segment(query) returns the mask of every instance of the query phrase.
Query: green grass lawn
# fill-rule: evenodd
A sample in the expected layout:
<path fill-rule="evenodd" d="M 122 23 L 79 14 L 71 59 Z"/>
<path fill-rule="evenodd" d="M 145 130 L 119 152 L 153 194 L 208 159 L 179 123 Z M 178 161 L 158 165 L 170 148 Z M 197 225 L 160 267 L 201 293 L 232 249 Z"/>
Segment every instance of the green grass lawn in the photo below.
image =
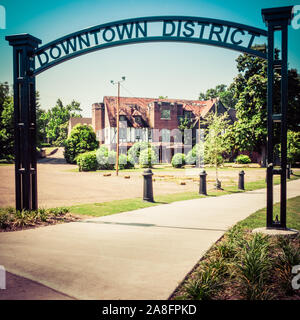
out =
<path fill-rule="evenodd" d="M 295 229 L 300 230 L 300 196 L 293 198 L 287 200 L 287 227 Z M 266 208 L 264 208 L 255 212 L 245 219 L 239 222 L 237 225 L 245 229 L 249 229 L 253 230 L 253 229 L 266 226 Z M 280 204 L 278 203 L 274 205 L 273 214 L 274 218 L 277 214 L 280 218 Z"/>
<path fill-rule="evenodd" d="M 177 201 L 196 199 L 206 197 L 197 193 L 199 192 L 185 192 L 183 193 L 177 193 L 164 195 L 154 196 L 155 203 L 146 202 L 139 198 L 116 200 L 107 202 L 77 205 L 69 207 L 71 213 L 78 214 L 94 216 L 103 216 L 118 213 L 136 210 L 139 209 L 158 205 L 171 203 Z M 208 197 L 213 197 L 248 191 L 264 188 L 267 186 L 264 180 L 258 180 L 260 181 L 245 183 L 245 191 L 238 190 L 236 186 L 224 187 L 224 190 L 212 190 L 208 192 Z M 277 176 L 274 181 L 274 184 L 279 184 L 279 179 Z M 292 180 L 300 178 L 296 176 L 291 176 Z"/>

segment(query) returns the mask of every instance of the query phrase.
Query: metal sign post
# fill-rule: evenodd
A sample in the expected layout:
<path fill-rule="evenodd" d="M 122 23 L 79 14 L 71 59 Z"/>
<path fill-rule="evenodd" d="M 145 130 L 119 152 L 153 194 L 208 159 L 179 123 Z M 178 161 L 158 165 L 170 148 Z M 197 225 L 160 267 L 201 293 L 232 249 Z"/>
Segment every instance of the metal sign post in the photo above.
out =
<path fill-rule="evenodd" d="M 292 17 L 292 7 L 283 7 L 281 8 L 262 9 L 262 13 L 263 19 L 268 28 L 268 82 L 267 105 L 267 111 L 268 115 L 267 124 L 268 133 L 267 140 L 267 228 L 286 229 L 286 179 L 287 157 L 287 114 L 288 92 L 288 75 L 287 52 L 287 43 L 288 39 L 287 29 Z M 273 140 L 274 134 L 274 122 L 279 122 L 281 126 L 281 166 L 279 170 L 274 168 L 274 144 Z M 273 175 L 278 174 L 281 176 L 280 204 L 280 220 L 277 216 L 274 222 L 273 213 Z M 281 69 L 281 99 L 280 103 L 281 111 L 279 115 L 274 113 L 274 68 Z M 281 32 L 281 59 L 275 59 L 274 34 L 277 30 Z"/>
<path fill-rule="evenodd" d="M 15 201 L 17 210 L 35 210 L 38 208 L 37 192 L 37 178 L 36 155 L 36 100 L 35 77 L 33 73 L 35 69 L 35 61 L 33 57 L 33 52 L 42 41 L 30 35 L 25 34 L 6 37 L 13 49 L 14 106 L 14 132 L 15 139 L 14 143 L 15 151 Z"/>

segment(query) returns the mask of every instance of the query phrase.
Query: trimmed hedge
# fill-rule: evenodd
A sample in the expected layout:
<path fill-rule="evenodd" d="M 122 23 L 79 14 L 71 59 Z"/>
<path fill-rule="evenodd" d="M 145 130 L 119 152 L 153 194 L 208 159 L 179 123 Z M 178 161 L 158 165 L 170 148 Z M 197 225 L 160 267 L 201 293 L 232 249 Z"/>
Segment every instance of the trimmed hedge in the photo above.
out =
<path fill-rule="evenodd" d="M 98 169 L 103 170 L 113 170 L 116 162 L 116 152 L 112 151 L 108 151 L 108 149 L 107 147 L 102 145 L 96 152 L 96 157 L 98 165 Z"/>
<path fill-rule="evenodd" d="M 153 164 L 154 164 L 158 163 L 158 156 L 156 151 L 152 148 L 148 148 L 143 150 L 140 152 L 139 160 L 139 163 L 142 168 L 151 168 Z"/>
<path fill-rule="evenodd" d="M 76 157 L 76 161 L 79 168 L 79 171 L 96 171 L 98 167 L 98 165 L 96 157 L 96 151 L 90 151 L 92 152 L 88 152 L 80 154 Z"/>
<path fill-rule="evenodd" d="M 125 154 L 120 154 L 119 157 L 119 168 L 120 170 L 125 169 L 129 169 L 134 168 L 134 161 L 133 159 L 130 155 L 126 156 Z"/>
<path fill-rule="evenodd" d="M 250 157 L 246 155 L 240 154 L 235 160 L 236 163 L 241 164 L 246 164 L 251 163 L 251 161 Z"/>
<path fill-rule="evenodd" d="M 176 168 L 180 168 L 185 165 L 185 155 L 182 153 L 176 153 L 173 157 L 171 162 L 172 166 Z"/>
<path fill-rule="evenodd" d="M 196 163 L 196 158 L 194 154 L 193 155 L 193 150 L 190 150 L 186 156 L 185 158 L 186 164 L 191 165 L 195 165 Z"/>
<path fill-rule="evenodd" d="M 150 143 L 146 142 L 137 142 L 132 145 L 132 146 L 128 151 L 128 156 L 130 156 L 133 160 L 134 162 L 132 163 L 139 163 L 139 159 L 141 151 L 145 150 L 146 149 L 151 147 Z"/>

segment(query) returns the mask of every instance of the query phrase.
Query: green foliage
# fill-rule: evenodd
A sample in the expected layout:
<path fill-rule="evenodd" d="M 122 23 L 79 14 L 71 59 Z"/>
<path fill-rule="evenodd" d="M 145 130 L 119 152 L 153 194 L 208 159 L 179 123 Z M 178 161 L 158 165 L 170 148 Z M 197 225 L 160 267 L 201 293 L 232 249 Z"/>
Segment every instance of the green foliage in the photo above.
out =
<path fill-rule="evenodd" d="M 125 154 L 120 154 L 119 157 L 118 161 L 119 167 L 120 170 L 125 169 L 129 169 L 134 168 L 134 162 L 133 158 L 130 155 L 126 156 Z"/>
<path fill-rule="evenodd" d="M 235 160 L 236 163 L 241 164 L 247 164 L 251 162 L 251 160 L 249 156 L 247 155 L 240 154 Z"/>
<path fill-rule="evenodd" d="M 54 220 L 58 221 L 59 220 L 64 220 L 66 215 L 69 211 L 69 209 L 65 207 L 46 209 L 41 208 L 35 211 L 29 211 L 25 210 L 19 211 L 9 207 L 7 208 L 0 208 L 0 229 L 7 230 L 16 230 L 20 228 L 24 228 L 25 227 L 38 225 L 46 222 L 51 224 Z"/>
<path fill-rule="evenodd" d="M 228 108 L 235 108 L 235 104 L 237 103 L 237 99 L 234 96 L 234 91 L 232 86 L 227 87 L 227 86 L 223 84 L 219 84 L 221 85 L 218 85 L 214 88 L 208 89 L 204 94 L 203 92 L 199 94 L 199 100 L 208 100 L 212 98 L 215 98 L 219 97 L 223 104 Z"/>
<path fill-rule="evenodd" d="M 208 268 L 203 271 L 199 272 L 196 277 L 188 280 L 184 286 L 185 292 L 184 299 L 202 300 L 210 300 L 212 297 L 220 287 L 219 279 L 215 270 L 216 269 Z"/>
<path fill-rule="evenodd" d="M 13 119 L 14 111 L 13 98 L 11 95 L 7 95 L 4 99 L 3 105 L 0 106 L 2 111 L 0 117 L 0 159 L 12 160 L 14 156 L 14 124 Z"/>
<path fill-rule="evenodd" d="M 133 159 L 134 163 L 138 163 L 141 151 L 150 147 L 150 143 L 146 142 L 135 142 L 132 147 L 128 150 L 128 155 Z"/>
<path fill-rule="evenodd" d="M 297 132 L 288 130 L 290 131 L 287 132 L 287 156 L 288 162 L 292 164 L 292 165 L 300 162 L 300 131 Z"/>
<path fill-rule="evenodd" d="M 270 246 L 268 237 L 258 233 L 256 233 L 250 240 L 246 242 L 242 249 L 241 263 L 237 265 L 240 280 L 246 296 L 247 300 L 257 300 L 268 299 L 270 296 L 270 292 L 265 288 L 268 281 L 270 277 L 272 265 L 269 253 Z"/>
<path fill-rule="evenodd" d="M 260 151 L 262 146 L 266 145 L 267 129 L 267 65 L 266 60 L 246 54 L 242 54 L 237 59 L 237 68 L 239 72 L 232 85 L 232 87 L 235 93 L 235 97 L 238 101 L 236 105 L 237 115 L 238 120 L 234 125 L 234 137 L 236 149 L 242 151 L 246 150 L 251 151 L 255 150 Z M 300 115 L 299 111 L 300 105 L 300 79 L 296 70 L 292 69 L 288 71 L 288 100 L 287 123 L 289 129 L 296 131 L 300 122 Z M 275 69 L 274 82 L 274 113 L 280 113 L 280 74 Z M 280 133 L 277 126 L 275 126 L 275 134 L 274 139 L 275 143 L 279 141 Z"/>
<path fill-rule="evenodd" d="M 65 158 L 68 163 L 75 163 L 76 156 L 87 151 L 92 151 L 98 148 L 98 144 L 95 134 L 92 127 L 87 125 L 82 125 L 78 124 L 72 129 L 70 137 L 65 141 L 65 149 L 64 154 Z"/>
<path fill-rule="evenodd" d="M 149 148 L 145 149 L 140 152 L 139 161 L 140 166 L 144 168 L 147 167 L 151 168 L 153 164 L 154 164 L 158 162 L 158 156 L 156 151 L 152 148 Z"/>
<path fill-rule="evenodd" d="M 73 100 L 70 104 L 64 106 L 61 100 L 58 99 L 55 106 L 50 109 L 42 114 L 41 115 L 41 121 L 45 127 L 46 136 L 50 143 L 57 146 L 62 146 L 67 136 L 68 122 L 71 117 L 82 117 L 77 113 L 83 110 L 80 107 L 80 103 Z"/>
<path fill-rule="evenodd" d="M 76 158 L 77 165 L 79 166 L 79 171 L 96 171 L 98 167 L 98 164 L 96 156 L 96 151 L 89 151 L 91 152 L 87 152 L 79 154 Z"/>
<path fill-rule="evenodd" d="M 96 157 L 98 165 L 98 168 L 101 170 L 113 170 L 116 162 L 116 153 L 113 151 L 108 151 L 108 149 L 106 146 L 102 145 L 96 152 Z"/>
<path fill-rule="evenodd" d="M 199 144 L 195 144 L 193 148 L 188 153 L 185 159 L 186 160 L 186 164 L 194 165 L 197 162 L 201 163 L 200 164 L 205 162 L 205 143 L 201 143 Z"/>
<path fill-rule="evenodd" d="M 185 155 L 182 153 L 175 153 L 173 157 L 171 162 L 172 166 L 176 168 L 180 168 L 185 165 Z"/>
<path fill-rule="evenodd" d="M 193 153 L 193 149 L 191 149 L 187 154 L 185 158 L 186 164 L 190 165 L 194 165 L 196 162 L 196 158 Z"/>
<path fill-rule="evenodd" d="M 213 113 L 209 114 L 206 118 L 207 127 L 206 131 L 205 144 L 205 160 L 210 164 L 214 165 L 216 169 L 216 187 L 219 183 L 218 178 L 218 172 L 217 170 L 223 161 L 223 154 L 230 151 L 231 146 L 227 138 L 226 131 L 230 131 L 231 127 L 229 124 L 228 115 L 226 111 L 224 114 L 220 115 Z"/>

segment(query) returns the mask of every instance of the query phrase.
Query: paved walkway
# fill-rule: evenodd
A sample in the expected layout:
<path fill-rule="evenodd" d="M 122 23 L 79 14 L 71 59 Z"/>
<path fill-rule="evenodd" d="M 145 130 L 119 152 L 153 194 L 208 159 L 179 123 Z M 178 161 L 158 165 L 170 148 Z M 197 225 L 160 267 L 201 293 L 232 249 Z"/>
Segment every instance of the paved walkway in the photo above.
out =
<path fill-rule="evenodd" d="M 179 283 L 215 241 L 219 239 L 228 228 L 258 209 L 265 207 L 265 189 L 213 198 L 206 198 L 179 202 L 98 218 L 89 219 L 79 222 L 51 226 L 16 232 L 0 233 L 0 264 L 12 273 L 38 282 L 63 294 L 78 299 L 167 299 Z M 288 197 L 300 196 L 300 180 L 288 182 Z M 279 186 L 274 191 L 275 201 L 279 201 Z M 5 298 L 5 290 L 0 290 L 0 297 Z"/>

